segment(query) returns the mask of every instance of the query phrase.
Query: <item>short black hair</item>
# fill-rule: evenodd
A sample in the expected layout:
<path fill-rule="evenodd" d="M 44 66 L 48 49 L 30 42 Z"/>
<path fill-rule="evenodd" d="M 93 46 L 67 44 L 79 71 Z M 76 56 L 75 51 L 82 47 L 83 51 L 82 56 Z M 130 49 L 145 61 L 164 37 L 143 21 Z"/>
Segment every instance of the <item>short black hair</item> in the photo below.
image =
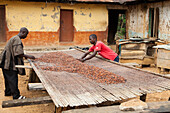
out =
<path fill-rule="evenodd" d="M 20 30 L 20 32 L 26 31 L 28 33 L 29 32 L 27 28 L 26 27 L 22 27 Z"/>
<path fill-rule="evenodd" d="M 92 37 L 92 38 L 97 40 L 97 36 L 94 34 L 92 34 L 88 37 Z"/>

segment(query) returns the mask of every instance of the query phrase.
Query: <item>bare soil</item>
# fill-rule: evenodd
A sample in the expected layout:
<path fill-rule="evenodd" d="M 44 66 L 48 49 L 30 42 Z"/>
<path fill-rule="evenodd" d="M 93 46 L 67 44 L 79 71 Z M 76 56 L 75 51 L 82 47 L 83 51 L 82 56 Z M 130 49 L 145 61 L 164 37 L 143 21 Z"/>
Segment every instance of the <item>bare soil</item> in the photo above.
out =
<path fill-rule="evenodd" d="M 32 105 L 19 107 L 3 108 L 2 107 L 2 101 L 12 100 L 12 96 L 4 96 L 4 88 L 5 88 L 3 75 L 1 69 L 0 70 L 0 113 L 54 113 L 55 107 L 53 103 L 48 104 Z M 19 79 L 19 87 L 21 95 L 26 96 L 28 98 L 37 97 L 46 96 L 49 94 L 45 91 L 31 91 L 27 90 L 27 85 L 29 77 L 29 69 L 26 70 L 27 75 L 23 76 L 18 75 Z"/>

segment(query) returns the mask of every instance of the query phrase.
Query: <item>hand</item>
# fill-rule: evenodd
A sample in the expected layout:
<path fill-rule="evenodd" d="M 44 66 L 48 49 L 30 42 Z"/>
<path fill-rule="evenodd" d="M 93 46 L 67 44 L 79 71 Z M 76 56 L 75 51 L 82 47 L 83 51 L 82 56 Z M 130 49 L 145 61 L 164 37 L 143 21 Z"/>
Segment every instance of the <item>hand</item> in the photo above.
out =
<path fill-rule="evenodd" d="M 80 58 L 82 59 L 76 59 L 82 62 L 84 62 L 86 60 L 84 59 Z"/>
<path fill-rule="evenodd" d="M 30 54 L 28 58 L 33 59 L 35 59 L 35 57 L 31 55 Z"/>

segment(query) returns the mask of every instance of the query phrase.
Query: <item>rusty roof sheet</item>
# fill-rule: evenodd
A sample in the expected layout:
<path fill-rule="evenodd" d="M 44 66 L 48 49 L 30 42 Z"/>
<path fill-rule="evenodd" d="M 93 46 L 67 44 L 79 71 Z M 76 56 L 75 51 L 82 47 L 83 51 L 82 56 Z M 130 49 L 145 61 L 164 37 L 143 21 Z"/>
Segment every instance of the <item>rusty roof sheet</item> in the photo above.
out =
<path fill-rule="evenodd" d="M 120 3 L 131 2 L 136 1 L 138 0 L 68 0 L 70 1 L 74 2 L 72 1 L 77 2 L 75 1 L 80 2 L 107 2 Z"/>

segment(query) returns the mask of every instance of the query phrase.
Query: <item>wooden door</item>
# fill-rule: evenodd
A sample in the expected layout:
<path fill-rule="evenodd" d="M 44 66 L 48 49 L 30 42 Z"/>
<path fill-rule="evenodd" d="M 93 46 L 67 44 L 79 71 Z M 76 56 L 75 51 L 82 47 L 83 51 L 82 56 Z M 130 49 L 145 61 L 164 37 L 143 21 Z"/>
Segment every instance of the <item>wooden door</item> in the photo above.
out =
<path fill-rule="evenodd" d="M 0 6 L 0 42 L 5 42 L 6 40 L 6 36 L 5 23 L 5 6 Z"/>
<path fill-rule="evenodd" d="M 74 32 L 73 29 L 74 31 L 73 24 L 73 11 L 71 10 L 61 10 L 60 13 L 60 42 L 72 42 L 73 40 Z"/>

